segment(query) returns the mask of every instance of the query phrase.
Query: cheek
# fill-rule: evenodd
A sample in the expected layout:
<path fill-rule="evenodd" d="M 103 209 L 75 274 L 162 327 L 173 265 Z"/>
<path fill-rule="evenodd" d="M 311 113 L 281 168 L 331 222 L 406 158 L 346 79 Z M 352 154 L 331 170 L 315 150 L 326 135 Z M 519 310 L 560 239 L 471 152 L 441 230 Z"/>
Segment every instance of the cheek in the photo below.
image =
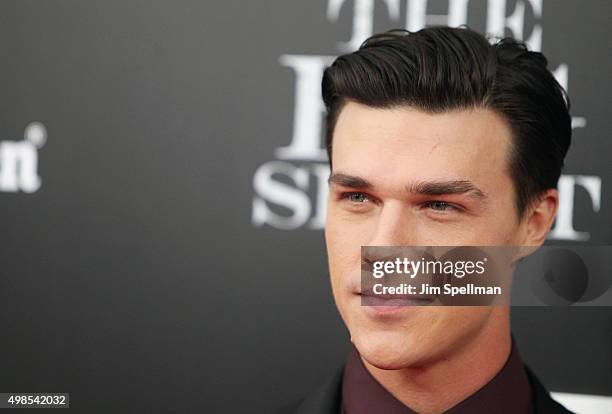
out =
<path fill-rule="evenodd" d="M 341 225 L 336 225 L 332 222 L 326 224 L 325 233 L 326 244 L 327 248 L 329 265 L 332 279 L 338 279 L 347 269 L 355 259 L 355 257 L 360 258 L 360 249 L 359 240 L 355 245 L 355 240 L 347 229 Z"/>
<path fill-rule="evenodd" d="M 342 256 L 351 252 L 356 251 L 360 256 L 360 246 L 366 243 L 367 233 L 365 230 L 363 220 L 351 220 L 351 216 L 337 206 L 329 206 L 325 228 L 325 236 L 330 256 L 330 260 L 334 259 L 338 256 Z"/>
<path fill-rule="evenodd" d="M 433 352 L 437 349 L 442 352 L 444 350 L 457 345 L 461 340 L 477 333 L 485 323 L 490 314 L 490 308 L 486 307 L 477 307 L 461 306 L 459 307 L 433 307 L 424 309 L 424 315 L 418 327 L 414 329 L 416 339 Z"/>
<path fill-rule="evenodd" d="M 414 242 L 412 244 L 425 246 L 446 245 L 451 246 L 465 244 L 466 238 L 473 230 L 473 225 L 462 223 L 440 223 L 429 220 L 422 220 L 416 222 L 413 227 L 411 237 Z"/>
<path fill-rule="evenodd" d="M 348 223 L 340 217 L 329 214 L 325 227 L 325 237 L 327 250 L 329 270 L 334 295 L 339 294 L 354 276 L 360 272 L 361 254 L 361 246 L 368 244 L 364 237 L 364 233 L 359 228 Z M 342 299 L 337 297 L 337 300 Z"/>
<path fill-rule="evenodd" d="M 510 245 L 514 244 L 520 229 L 515 210 L 509 210 L 494 216 L 489 220 L 487 222 L 482 230 L 482 237 L 485 237 L 489 240 L 483 240 L 482 244 L 493 245 Z"/>
<path fill-rule="evenodd" d="M 355 245 L 359 249 L 361 245 L 367 245 L 371 235 L 375 232 L 378 213 L 377 209 L 371 209 L 365 212 L 359 212 L 351 211 L 338 203 L 329 203 L 327 210 L 327 214 L 325 228 L 329 235 L 329 241 L 338 241 L 347 248 Z"/>

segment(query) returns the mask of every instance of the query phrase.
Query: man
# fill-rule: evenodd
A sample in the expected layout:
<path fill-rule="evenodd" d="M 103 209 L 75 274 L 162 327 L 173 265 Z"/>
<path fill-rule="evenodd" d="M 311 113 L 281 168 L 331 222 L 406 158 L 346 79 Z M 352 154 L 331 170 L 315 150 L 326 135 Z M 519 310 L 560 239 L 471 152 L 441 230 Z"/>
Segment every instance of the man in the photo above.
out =
<path fill-rule="evenodd" d="M 506 38 L 492 45 L 481 35 L 468 29 L 437 27 L 415 32 L 394 31 L 370 37 L 356 52 L 339 57 L 324 73 L 322 91 L 327 111 L 326 143 L 331 167 L 327 222 L 325 230 L 332 290 L 339 311 L 349 331 L 354 351 L 341 371 L 290 412 L 301 413 L 513 413 L 566 413 L 523 364 L 511 337 L 509 306 L 456 307 L 452 306 L 411 306 L 375 309 L 361 304 L 360 288 L 361 246 L 539 246 L 545 241 L 559 205 L 556 186 L 571 139 L 569 104 L 564 92 L 547 69 L 544 55 L 526 50 L 524 44 Z"/>

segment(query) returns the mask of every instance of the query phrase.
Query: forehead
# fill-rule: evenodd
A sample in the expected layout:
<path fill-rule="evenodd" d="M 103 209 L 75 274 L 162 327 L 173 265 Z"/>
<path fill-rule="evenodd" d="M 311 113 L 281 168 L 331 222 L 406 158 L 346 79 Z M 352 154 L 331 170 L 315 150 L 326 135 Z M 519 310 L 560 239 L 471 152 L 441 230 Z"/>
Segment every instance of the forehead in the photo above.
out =
<path fill-rule="evenodd" d="M 333 169 L 362 176 L 378 177 L 392 183 L 394 179 L 401 179 L 403 186 L 407 179 L 485 179 L 489 176 L 507 175 L 508 157 L 511 146 L 511 131 L 503 118 L 489 109 L 458 110 L 435 114 L 428 113 L 406 106 L 387 109 L 374 108 L 353 102 L 348 102 L 339 114 L 333 136 L 332 163 Z"/>

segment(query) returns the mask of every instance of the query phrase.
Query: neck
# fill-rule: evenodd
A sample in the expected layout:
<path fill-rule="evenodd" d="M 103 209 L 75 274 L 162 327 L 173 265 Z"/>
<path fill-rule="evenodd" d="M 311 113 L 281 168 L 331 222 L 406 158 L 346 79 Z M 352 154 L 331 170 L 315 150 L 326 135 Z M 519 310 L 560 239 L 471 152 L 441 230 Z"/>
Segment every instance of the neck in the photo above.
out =
<path fill-rule="evenodd" d="M 374 378 L 397 399 L 410 408 L 422 414 L 438 414 L 447 410 L 476 392 L 490 381 L 502 369 L 510 354 L 511 348 L 511 340 L 509 324 L 509 311 L 505 308 L 500 307 L 494 309 L 488 322 L 478 334 L 468 339 L 453 349 L 451 353 L 438 358 L 424 365 L 393 370 L 380 369 L 370 364 L 362 357 L 364 365 Z"/>

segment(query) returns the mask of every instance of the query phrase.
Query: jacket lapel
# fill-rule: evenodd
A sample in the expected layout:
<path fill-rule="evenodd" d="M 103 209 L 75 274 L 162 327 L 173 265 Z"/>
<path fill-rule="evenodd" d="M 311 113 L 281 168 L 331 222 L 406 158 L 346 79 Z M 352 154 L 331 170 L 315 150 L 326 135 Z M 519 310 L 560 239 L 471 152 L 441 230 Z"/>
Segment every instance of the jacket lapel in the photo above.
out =
<path fill-rule="evenodd" d="M 526 366 L 524 366 L 532 388 L 534 407 L 534 412 L 537 414 L 574 414 L 554 400 L 546 389 L 540 382 L 533 372 Z"/>

